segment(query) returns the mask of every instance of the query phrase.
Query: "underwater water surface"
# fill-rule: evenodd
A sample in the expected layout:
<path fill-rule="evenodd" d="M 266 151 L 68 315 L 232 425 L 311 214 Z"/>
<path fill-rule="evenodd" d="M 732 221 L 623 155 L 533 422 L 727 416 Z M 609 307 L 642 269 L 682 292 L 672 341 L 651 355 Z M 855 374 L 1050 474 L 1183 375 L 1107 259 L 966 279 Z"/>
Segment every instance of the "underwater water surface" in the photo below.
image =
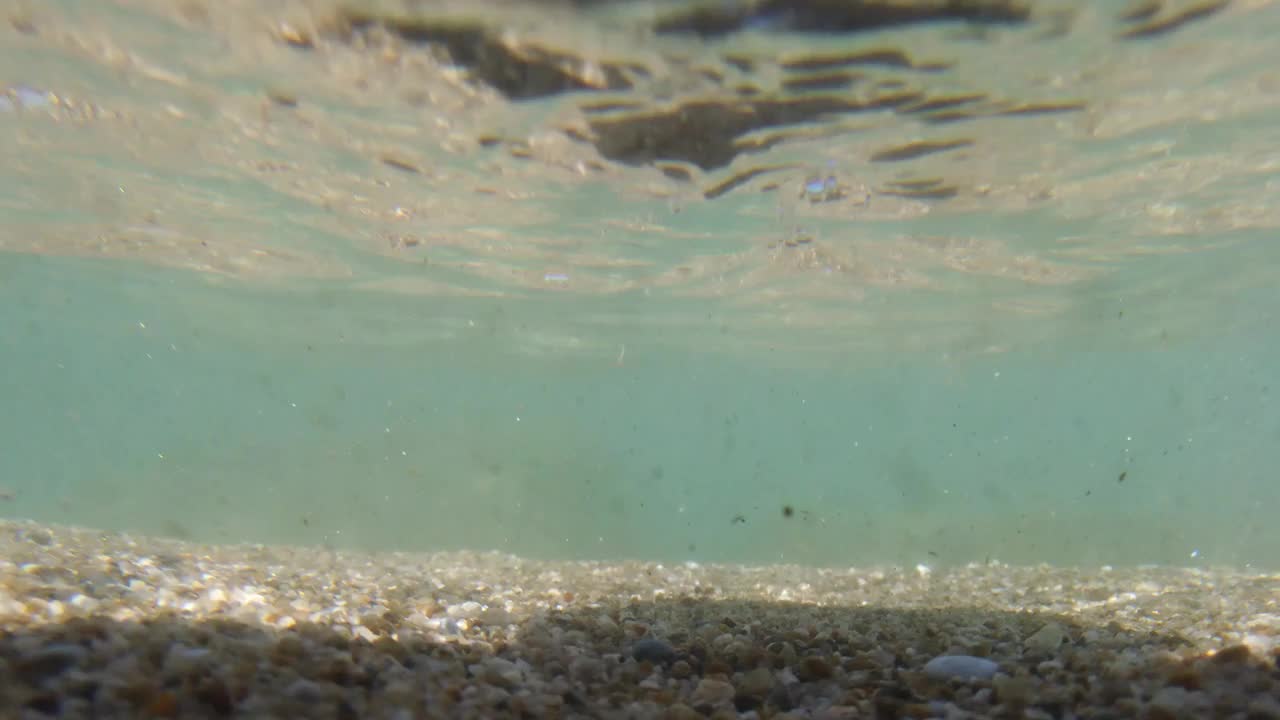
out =
<path fill-rule="evenodd" d="M 0 49 L 0 483 L 3 515 L 220 542 L 296 543 L 372 549 L 497 549 L 536 557 L 815 564 L 1014 562 L 1280 566 L 1280 413 L 1275 406 L 1280 208 L 1280 8 L 1273 3 L 1165 4 L 1139 19 L 1105 3 L 1041 4 L 1021 23 L 945 22 L 816 35 L 772 17 L 720 34 L 658 32 L 667 6 L 466 8 L 372 3 L 263 9 L 253 3 L 63 2 L 9 8 Z"/>

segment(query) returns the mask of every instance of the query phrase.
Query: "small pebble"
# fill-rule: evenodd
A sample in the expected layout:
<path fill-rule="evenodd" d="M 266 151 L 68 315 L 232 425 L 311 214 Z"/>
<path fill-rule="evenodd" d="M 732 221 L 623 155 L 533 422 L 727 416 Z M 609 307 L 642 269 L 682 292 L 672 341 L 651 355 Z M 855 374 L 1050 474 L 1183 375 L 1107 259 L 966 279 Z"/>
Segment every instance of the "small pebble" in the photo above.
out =
<path fill-rule="evenodd" d="M 728 704 L 732 701 L 736 693 L 734 686 L 726 681 L 709 678 L 703 678 L 696 687 L 690 700 L 693 707 L 708 706 L 714 707 Z"/>
<path fill-rule="evenodd" d="M 302 678 L 298 678 L 284 689 L 284 694 L 297 700 L 305 702 L 318 702 L 323 696 L 323 692 L 321 686 L 316 682 Z"/>
<path fill-rule="evenodd" d="M 446 610 L 447 616 L 452 619 L 470 619 L 478 617 L 483 608 L 480 603 L 473 601 L 467 601 L 457 605 L 450 606 Z"/>
<path fill-rule="evenodd" d="M 506 689 L 513 689 L 519 686 L 523 679 L 522 669 L 514 662 L 498 657 L 486 658 L 483 664 L 483 672 L 477 674 L 488 682 Z"/>
<path fill-rule="evenodd" d="M 700 720 L 703 716 L 689 706 L 682 703 L 677 703 L 668 707 L 662 717 L 666 720 Z"/>
<path fill-rule="evenodd" d="M 164 664 L 164 670 L 179 675 L 190 675 L 204 670 L 212 654 L 207 648 L 191 647 L 180 644 L 173 644 L 165 655 Z"/>
<path fill-rule="evenodd" d="M 988 659 L 965 655 L 942 655 L 930 660 L 924 667 L 925 674 L 935 679 L 991 679 L 999 669 L 998 664 Z"/>
<path fill-rule="evenodd" d="M 603 677 L 604 671 L 604 664 L 599 659 L 588 657 L 577 657 L 570 664 L 569 670 L 572 677 L 581 682 L 592 682 L 597 681 Z"/>
<path fill-rule="evenodd" d="M 739 694 L 749 697 L 761 699 L 765 698 L 773 688 L 775 682 L 772 674 L 767 668 L 759 667 L 745 674 L 737 686 Z"/>
<path fill-rule="evenodd" d="M 489 607 L 479 613 L 477 619 L 486 625 L 492 626 L 507 625 L 515 622 L 515 616 L 504 608 L 498 607 Z"/>
<path fill-rule="evenodd" d="M 1050 654 L 1057 650 L 1067 638 L 1067 633 L 1061 625 L 1055 622 L 1048 622 L 1024 641 L 1024 648 L 1028 651 L 1035 654 L 1046 655 Z"/>

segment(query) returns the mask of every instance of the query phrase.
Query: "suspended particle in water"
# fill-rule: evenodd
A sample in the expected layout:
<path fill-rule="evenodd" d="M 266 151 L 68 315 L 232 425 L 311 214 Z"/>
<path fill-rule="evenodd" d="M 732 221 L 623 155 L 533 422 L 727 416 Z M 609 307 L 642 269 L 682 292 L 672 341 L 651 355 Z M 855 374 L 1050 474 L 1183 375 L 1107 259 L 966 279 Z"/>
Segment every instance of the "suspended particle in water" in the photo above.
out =
<path fill-rule="evenodd" d="M 791 504 L 787 504 L 783 506 L 782 511 L 784 518 L 790 518 L 794 516 L 795 512 L 794 508 Z"/>

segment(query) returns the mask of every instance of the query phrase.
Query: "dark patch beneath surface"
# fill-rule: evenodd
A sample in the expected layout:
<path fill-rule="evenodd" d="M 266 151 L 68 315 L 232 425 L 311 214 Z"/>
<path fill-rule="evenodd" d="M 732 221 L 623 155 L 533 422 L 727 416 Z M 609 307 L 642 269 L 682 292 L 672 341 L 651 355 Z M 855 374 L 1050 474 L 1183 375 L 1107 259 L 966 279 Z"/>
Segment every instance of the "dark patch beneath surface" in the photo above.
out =
<path fill-rule="evenodd" d="M 918 93 L 907 92 L 862 100 L 844 95 L 812 96 L 793 98 L 779 97 L 754 100 L 693 100 L 668 109 L 592 120 L 590 126 L 596 137 L 596 148 L 608 159 L 631 165 L 647 164 L 659 160 L 684 160 L 708 171 L 726 166 L 742 151 L 733 143 L 736 138 L 754 130 L 815 120 L 827 116 L 889 108 L 920 99 Z"/>
<path fill-rule="evenodd" d="M 862 77 L 854 73 L 842 72 L 812 74 L 783 79 L 782 88 L 790 92 L 823 91 L 842 90 L 850 87 Z"/>
<path fill-rule="evenodd" d="M 1064 102 L 1062 103 L 1034 103 L 1011 105 L 995 110 L 991 115 L 1008 116 L 1026 116 L 1065 113 L 1083 111 L 1087 106 L 1081 102 Z"/>
<path fill-rule="evenodd" d="M 409 43 L 435 45 L 444 48 L 453 62 L 466 68 L 475 79 L 497 90 L 509 99 L 522 100 L 551 96 L 573 91 L 628 90 L 634 86 L 628 75 L 630 67 L 614 63 L 590 63 L 569 51 L 555 50 L 530 43 L 518 43 L 502 37 L 501 33 L 478 22 L 376 16 L 359 10 L 350 10 L 342 17 L 342 24 L 351 34 L 358 34 L 378 25 Z"/>
<path fill-rule="evenodd" d="M 656 23 L 655 30 L 659 33 L 692 33 L 705 37 L 719 36 L 746 29 L 761 29 L 796 32 L 851 33 L 925 22 L 964 21 L 975 23 L 1016 23 L 1026 21 L 1030 15 L 1028 4 L 1015 0 L 765 0 L 753 4 L 729 2 L 705 3 L 667 15 Z"/>
<path fill-rule="evenodd" d="M 379 36 L 423 48 L 465 69 L 468 82 L 493 89 L 514 103 L 568 95 L 581 117 L 557 128 L 574 141 L 592 145 L 603 159 L 623 165 L 656 167 L 669 178 L 687 183 L 699 172 L 713 173 L 730 167 L 740 156 L 766 153 L 789 144 L 835 138 L 869 129 L 902 126 L 939 125 L 998 117 L 1027 118 L 1086 110 L 1086 104 L 1077 98 L 1003 97 L 964 88 L 964 80 L 947 57 L 918 58 L 886 36 L 868 47 L 772 53 L 741 48 L 695 55 L 668 45 L 651 53 L 601 55 L 504 32 L 501 22 L 411 15 L 386 16 L 363 10 L 348 10 L 333 24 L 341 41 L 377 46 Z M 687 8 L 657 22 L 659 31 L 712 35 L 739 30 L 849 32 L 944 20 L 960 20 L 990 39 L 989 27 L 1031 24 L 1034 42 L 1051 42 L 1044 28 L 1068 33 L 1071 25 L 1050 13 L 1032 17 L 1027 3 L 999 0 L 769 0 L 745 4 L 727 1 Z M 1215 14 L 1227 5 L 1226 0 L 1207 0 L 1174 8 L 1164 0 L 1144 0 L 1116 13 L 1119 38 L 1153 37 Z M 905 136 L 900 143 L 866 151 L 873 162 L 908 162 L 972 144 L 965 138 L 909 142 Z M 711 178 L 703 193 L 706 198 L 719 198 L 786 162 L 773 162 Z M 943 199 L 956 195 L 955 188 L 889 188 L 883 193 L 921 199 Z M 481 146 L 497 146 L 493 128 L 476 128 Z M 514 157 L 531 157 L 516 141 L 503 142 Z M 392 167 L 412 173 L 415 165 L 383 161 Z M 853 113 L 871 120 L 847 121 Z"/>
<path fill-rule="evenodd" d="M 785 57 L 779 64 L 785 70 L 795 72 L 831 71 L 859 66 L 914 70 L 930 72 L 945 70 L 950 66 L 944 63 L 916 63 L 905 53 L 896 49 L 874 49 L 854 52 L 809 54 Z"/>
<path fill-rule="evenodd" d="M 1155 16 L 1161 10 L 1161 0 L 1139 0 L 1132 3 L 1120 13 L 1119 19 L 1126 22 L 1137 22 L 1147 20 Z"/>
<path fill-rule="evenodd" d="M 736 174 L 717 184 L 708 188 L 704 192 L 704 197 L 708 199 L 714 199 L 742 185 L 759 176 L 772 172 L 793 168 L 793 165 L 771 165 L 751 168 Z"/>
<path fill-rule="evenodd" d="M 932 178 L 927 179 L 893 182 L 887 183 L 885 187 L 877 191 L 881 195 L 911 199 L 936 200 L 948 199 L 957 195 L 959 191 L 956 186 L 946 184 L 942 179 Z"/>
<path fill-rule="evenodd" d="M 1222 10 L 1229 5 L 1229 0 L 1208 0 L 1192 5 L 1177 12 L 1161 13 L 1163 8 L 1161 2 L 1146 2 L 1133 7 L 1121 16 L 1122 20 L 1139 23 L 1127 29 L 1120 34 L 1120 38 L 1129 39 L 1148 38 L 1164 35 L 1179 29 L 1188 24 L 1196 21 L 1206 19 Z"/>
<path fill-rule="evenodd" d="M 907 114 L 917 114 L 935 112 L 945 110 L 951 110 L 956 108 L 974 104 L 984 100 L 986 96 L 982 94 L 966 94 L 968 95 L 942 96 L 927 99 L 920 102 L 899 108 L 899 112 Z"/>
<path fill-rule="evenodd" d="M 954 149 L 971 146 L 974 141 L 966 139 L 957 139 L 955 140 L 933 141 L 921 141 L 883 149 L 872 154 L 870 158 L 873 162 L 895 162 L 909 160 Z"/>
<path fill-rule="evenodd" d="M 688 182 L 692 180 L 694 173 L 690 167 L 677 163 L 668 163 L 660 162 L 654 164 L 666 177 L 683 182 Z"/>

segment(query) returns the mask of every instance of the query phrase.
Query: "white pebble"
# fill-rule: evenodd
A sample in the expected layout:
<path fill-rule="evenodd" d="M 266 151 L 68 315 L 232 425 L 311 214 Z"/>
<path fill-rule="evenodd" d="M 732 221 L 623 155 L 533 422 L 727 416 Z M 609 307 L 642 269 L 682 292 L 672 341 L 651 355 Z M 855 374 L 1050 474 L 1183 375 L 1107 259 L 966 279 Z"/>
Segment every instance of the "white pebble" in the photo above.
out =
<path fill-rule="evenodd" d="M 449 606 L 446 611 L 448 617 L 456 619 L 467 619 L 476 618 L 482 609 L 481 603 L 473 601 L 467 601 L 457 605 Z"/>
<path fill-rule="evenodd" d="M 998 664 L 988 659 L 965 655 L 942 655 L 930 660 L 924 667 L 924 672 L 929 676 L 936 679 L 948 679 L 952 678 L 969 679 L 989 679 L 995 675 L 999 668 Z"/>
<path fill-rule="evenodd" d="M 219 610 L 227 602 L 227 594 L 223 588 L 215 587 L 205 592 L 201 597 L 202 609 L 209 611 Z"/>

